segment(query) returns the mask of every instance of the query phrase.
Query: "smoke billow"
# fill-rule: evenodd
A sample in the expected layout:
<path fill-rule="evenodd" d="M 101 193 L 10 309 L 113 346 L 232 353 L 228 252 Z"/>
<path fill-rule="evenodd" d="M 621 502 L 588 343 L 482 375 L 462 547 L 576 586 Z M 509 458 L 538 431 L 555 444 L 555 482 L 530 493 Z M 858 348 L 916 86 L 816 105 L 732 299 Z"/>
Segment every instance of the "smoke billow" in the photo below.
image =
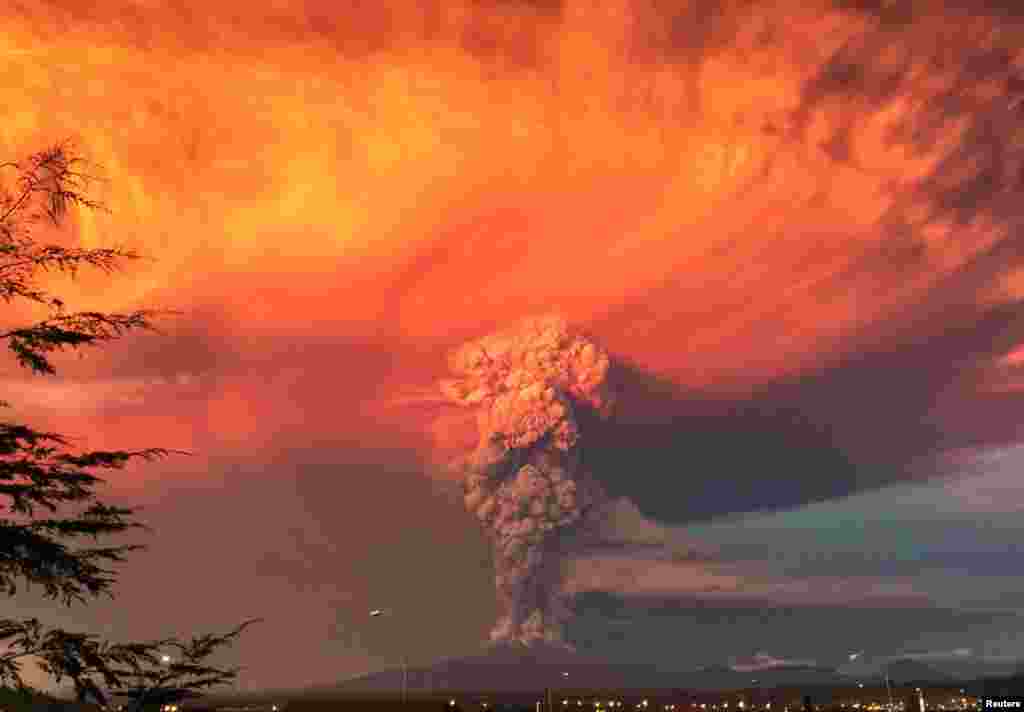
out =
<path fill-rule="evenodd" d="M 494 548 L 495 583 L 502 614 L 491 634 L 492 640 L 565 644 L 561 631 L 570 612 L 561 593 L 562 567 L 567 553 L 578 543 L 606 499 L 603 490 L 586 469 L 581 456 L 587 437 L 580 429 L 580 416 L 584 410 L 604 419 L 610 415 L 615 400 L 608 383 L 609 356 L 602 348 L 584 336 L 571 333 L 562 319 L 553 316 L 524 320 L 518 326 L 463 345 L 450 356 L 450 367 L 457 377 L 441 381 L 442 396 L 453 404 L 475 411 L 479 439 L 473 451 L 457 458 L 450 465 L 463 480 L 464 504 L 484 528 Z"/>

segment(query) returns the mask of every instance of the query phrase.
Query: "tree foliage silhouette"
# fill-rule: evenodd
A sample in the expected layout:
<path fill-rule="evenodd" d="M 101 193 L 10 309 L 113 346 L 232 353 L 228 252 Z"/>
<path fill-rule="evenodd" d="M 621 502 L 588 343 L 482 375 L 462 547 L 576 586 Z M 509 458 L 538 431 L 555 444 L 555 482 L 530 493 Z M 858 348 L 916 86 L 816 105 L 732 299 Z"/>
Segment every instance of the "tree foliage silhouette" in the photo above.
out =
<path fill-rule="evenodd" d="M 58 433 L 39 431 L 21 423 L 0 422 L 0 495 L 10 502 L 0 517 L 0 593 L 16 596 L 18 582 L 41 586 L 47 598 L 72 606 L 103 594 L 111 597 L 117 573 L 106 566 L 125 561 L 125 555 L 144 546 L 75 546 L 85 537 L 98 545 L 100 538 L 148 526 L 136 521 L 134 509 L 105 505 L 95 491 L 105 481 L 92 472 L 123 467 L 133 459 L 151 460 L 187 452 L 157 448 L 143 450 L 70 452 L 68 440 Z M 56 374 L 51 358 L 55 352 L 105 344 L 135 329 L 156 331 L 151 320 L 175 312 L 147 310 L 118 313 L 66 310 L 64 302 L 38 285 L 39 272 L 60 271 L 74 278 L 82 267 L 92 267 L 111 275 L 124 261 L 143 259 L 141 255 L 120 247 L 91 249 L 37 243 L 33 232 L 44 222 L 60 228 L 70 209 L 105 210 L 104 206 L 86 196 L 93 177 L 83 172 L 84 161 L 67 141 L 20 161 L 0 164 L 0 170 L 14 172 L 10 179 L 0 174 L 0 297 L 6 304 L 23 299 L 43 306 L 49 313 L 44 320 L 0 333 L 20 365 L 40 377 Z M 131 708 L 139 709 L 234 680 L 240 669 L 211 666 L 204 662 L 219 648 L 232 643 L 255 618 L 222 635 L 203 634 L 186 641 L 170 638 L 137 643 L 112 644 L 93 635 L 44 626 L 37 618 L 0 620 L 0 687 L 12 688 L 30 696 L 34 690 L 23 680 L 20 664 L 30 657 L 58 684 L 66 678 L 72 682 L 79 700 L 105 704 L 110 693 L 126 694 L 132 698 Z"/>

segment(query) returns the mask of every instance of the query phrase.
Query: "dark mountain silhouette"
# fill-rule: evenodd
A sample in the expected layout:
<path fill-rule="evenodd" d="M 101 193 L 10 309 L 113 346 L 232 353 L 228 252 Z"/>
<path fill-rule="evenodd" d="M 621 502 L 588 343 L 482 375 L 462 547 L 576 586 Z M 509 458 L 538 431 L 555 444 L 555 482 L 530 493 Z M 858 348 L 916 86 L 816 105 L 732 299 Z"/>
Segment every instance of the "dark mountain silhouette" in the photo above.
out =
<path fill-rule="evenodd" d="M 649 664 L 613 662 L 587 653 L 569 651 L 555 646 L 502 644 L 488 647 L 479 654 L 440 661 L 427 667 L 409 667 L 408 686 L 410 696 L 426 693 L 461 692 L 482 692 L 505 693 L 534 692 L 550 688 L 560 690 L 640 690 L 669 689 L 709 690 L 800 685 L 824 685 L 849 684 L 849 679 L 839 675 L 833 668 L 795 665 L 775 667 L 754 672 L 739 672 L 723 665 L 713 665 L 694 671 L 675 671 Z M 394 692 L 402 688 L 402 672 L 399 667 L 343 682 L 329 689 L 335 692 L 349 694 Z"/>
<path fill-rule="evenodd" d="M 695 672 L 699 673 L 714 674 L 731 674 L 735 672 L 732 668 L 724 664 L 711 664 L 700 668 Z"/>
<path fill-rule="evenodd" d="M 548 688 L 569 689 L 630 689 L 672 686 L 671 676 L 649 665 L 612 663 L 598 657 L 547 645 L 498 644 L 488 647 L 478 655 L 442 660 L 427 667 L 409 667 L 408 684 L 410 694 L 447 691 L 514 692 L 532 692 Z M 402 688 L 402 669 L 395 668 L 340 683 L 333 689 L 350 693 L 397 691 Z"/>
<path fill-rule="evenodd" d="M 618 662 L 587 653 L 546 645 L 527 646 L 504 643 L 488 646 L 475 655 L 442 660 L 427 666 L 413 666 L 408 669 L 408 689 L 410 697 L 461 693 L 530 694 L 548 689 L 565 692 L 597 690 L 688 690 L 696 692 L 745 689 L 853 688 L 861 681 L 882 685 L 882 672 L 865 675 L 843 674 L 831 667 L 798 664 L 772 666 L 757 670 L 737 670 L 724 664 L 714 664 L 686 672 L 648 664 Z M 402 689 L 402 669 L 397 667 L 349 680 L 327 687 L 308 688 L 304 694 L 333 696 L 395 694 Z M 892 686 L 924 683 L 941 684 L 954 682 L 957 678 L 941 670 L 910 659 L 890 662 L 887 667 Z"/>
<path fill-rule="evenodd" d="M 886 664 L 885 669 L 892 685 L 927 682 L 932 683 L 949 683 L 955 680 L 954 676 L 936 668 L 912 659 L 902 659 Z"/>
<path fill-rule="evenodd" d="M 932 667 L 957 679 L 964 680 L 978 679 L 988 677 L 1009 677 L 1019 672 L 1020 663 L 1013 661 L 994 661 L 983 659 L 966 658 L 951 660 L 935 661 L 931 663 Z"/>
<path fill-rule="evenodd" d="M 839 685 L 849 684 L 849 680 L 830 667 L 806 665 L 781 665 L 745 671 L 722 665 L 711 665 L 692 672 L 674 675 L 674 686 L 694 690 L 708 690 L 754 688 L 767 688 L 797 686 Z"/>

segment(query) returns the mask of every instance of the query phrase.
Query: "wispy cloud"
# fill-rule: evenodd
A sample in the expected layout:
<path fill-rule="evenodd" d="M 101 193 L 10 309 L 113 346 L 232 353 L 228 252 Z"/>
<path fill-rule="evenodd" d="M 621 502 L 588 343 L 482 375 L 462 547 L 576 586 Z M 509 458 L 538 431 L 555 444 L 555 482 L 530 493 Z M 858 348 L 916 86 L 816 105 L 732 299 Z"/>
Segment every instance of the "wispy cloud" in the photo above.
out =
<path fill-rule="evenodd" d="M 0 388 L 12 405 L 45 410 L 60 415 L 89 413 L 134 406 L 151 405 L 163 396 L 178 397 L 184 392 L 197 386 L 198 380 L 197 375 L 186 372 L 179 372 L 170 377 L 156 376 L 145 378 L 107 378 L 92 380 L 67 379 L 51 380 L 0 380 Z"/>
<path fill-rule="evenodd" d="M 764 562 L 719 564 L 667 559 L 655 552 L 647 557 L 633 550 L 627 554 L 610 553 L 582 556 L 572 561 L 568 592 L 602 591 L 624 595 L 665 596 L 674 595 L 757 605 L 768 603 L 779 605 L 846 605 L 895 607 L 930 605 L 929 596 L 916 589 L 912 580 L 903 578 L 829 577 L 788 578 L 766 575 Z"/>
<path fill-rule="evenodd" d="M 890 659 L 906 659 L 922 661 L 937 660 L 963 659 L 972 656 L 973 650 L 969 648 L 957 648 L 952 650 L 947 650 L 920 652 L 912 652 L 890 657 Z"/>
<path fill-rule="evenodd" d="M 816 661 L 807 659 L 791 659 L 775 657 L 765 653 L 760 652 L 750 657 L 733 659 L 730 663 L 730 668 L 737 672 L 753 672 L 783 667 L 802 666 L 813 666 L 817 665 Z"/>
<path fill-rule="evenodd" d="M 947 480 L 945 489 L 963 511 L 981 514 L 999 512 L 1024 512 L 1024 490 L 1021 486 L 1020 472 L 1024 462 L 1024 448 L 1012 447 L 978 452 L 960 456 L 957 460 L 963 472 L 962 476 Z"/>
<path fill-rule="evenodd" d="M 644 516 L 632 502 L 624 498 L 611 504 L 604 520 L 602 545 L 576 557 L 572 563 L 567 589 L 573 593 L 600 591 L 625 595 L 664 596 L 672 595 L 753 603 L 771 602 L 781 605 L 801 605 L 834 604 L 838 601 L 851 605 L 882 606 L 920 605 L 929 603 L 928 595 L 916 589 L 912 579 L 896 577 L 854 577 L 830 576 L 790 577 L 777 575 L 769 563 L 762 561 L 722 561 L 716 547 L 684 534 L 680 528 L 661 525 Z"/>
<path fill-rule="evenodd" d="M 972 648 L 962 647 L 952 649 L 923 651 L 910 651 L 887 655 L 876 655 L 869 652 L 859 651 L 848 656 L 848 663 L 839 668 L 840 672 L 848 674 L 863 674 L 868 671 L 874 671 L 889 663 L 905 660 L 911 660 L 924 663 L 937 663 L 963 661 L 970 660 L 974 662 L 993 662 L 976 657 Z"/>

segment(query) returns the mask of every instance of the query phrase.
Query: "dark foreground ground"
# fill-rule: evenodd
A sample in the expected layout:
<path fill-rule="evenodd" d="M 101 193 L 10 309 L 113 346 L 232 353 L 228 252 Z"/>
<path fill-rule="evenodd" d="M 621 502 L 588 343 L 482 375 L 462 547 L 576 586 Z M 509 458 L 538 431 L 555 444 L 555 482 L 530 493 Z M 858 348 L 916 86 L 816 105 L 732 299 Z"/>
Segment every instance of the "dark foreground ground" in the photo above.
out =
<path fill-rule="evenodd" d="M 190 705 L 184 710 L 218 710 L 224 712 L 270 712 L 276 703 L 278 712 L 345 712 L 349 710 L 425 712 L 432 710 L 488 712 L 520 710 L 536 711 L 538 701 L 541 710 L 588 711 L 599 709 L 609 712 L 627 711 L 634 712 L 712 712 L 713 705 L 731 701 L 730 709 L 718 712 L 739 712 L 737 702 L 744 699 L 746 712 L 804 712 L 804 701 L 808 696 L 815 712 L 852 712 L 853 702 L 875 701 L 883 704 L 889 695 L 885 688 L 804 687 L 800 688 L 748 689 L 716 692 L 679 690 L 588 691 L 576 690 L 553 691 L 549 709 L 543 692 L 491 695 L 476 693 L 453 693 L 444 697 L 410 696 L 404 704 L 400 696 L 373 695 L 325 696 L 316 695 L 296 696 L 282 695 L 245 701 L 222 702 L 210 706 Z M 952 712 L 958 708 L 949 704 L 965 695 L 974 704 L 979 697 L 1024 697 L 1024 677 L 958 683 L 955 687 L 928 685 L 923 688 L 928 712 Z M 915 686 L 893 686 L 891 691 L 894 703 L 914 699 L 913 712 L 917 712 Z"/>
<path fill-rule="evenodd" d="M 714 705 L 729 701 L 731 708 L 718 712 L 739 712 L 737 701 L 745 700 L 745 712 L 804 712 L 804 699 L 809 696 L 815 712 L 852 712 L 852 702 L 873 700 L 883 704 L 888 695 L 886 688 L 806 687 L 737 689 L 729 691 L 657 690 L 552 690 L 550 709 L 581 712 L 594 710 L 644 712 L 672 710 L 676 712 L 713 712 Z M 395 710 L 399 712 L 466 712 L 535 711 L 539 701 L 544 712 L 549 712 L 543 691 L 495 694 L 453 692 L 429 697 L 412 693 L 404 703 L 401 696 L 385 693 L 344 695 L 305 691 L 265 693 L 242 698 L 213 696 L 180 704 L 177 712 L 343 712 L 360 710 L 370 712 Z M 952 698 L 964 695 L 974 701 L 983 697 L 1024 697 L 1024 677 L 1011 677 L 957 683 L 954 687 L 922 683 L 929 712 L 953 712 Z M 27 703 L 0 687 L 0 712 L 18 712 L 22 710 L 64 712 L 98 712 L 98 708 L 40 696 Z M 893 685 L 893 701 L 904 701 L 914 696 L 914 685 Z M 916 704 L 910 709 L 917 712 Z"/>

